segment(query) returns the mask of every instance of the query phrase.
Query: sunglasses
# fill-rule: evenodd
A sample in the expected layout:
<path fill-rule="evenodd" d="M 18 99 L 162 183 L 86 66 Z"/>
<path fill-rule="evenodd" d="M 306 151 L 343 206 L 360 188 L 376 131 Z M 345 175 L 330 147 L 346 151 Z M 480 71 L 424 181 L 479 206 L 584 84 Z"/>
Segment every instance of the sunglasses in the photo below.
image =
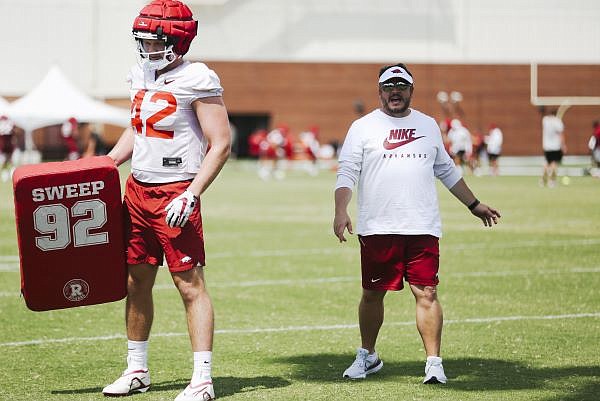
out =
<path fill-rule="evenodd" d="M 380 88 L 385 92 L 390 92 L 394 89 L 398 89 L 401 91 L 403 91 L 408 89 L 413 86 L 410 84 L 405 83 L 401 82 L 396 82 L 392 83 L 385 83 L 380 85 Z"/>

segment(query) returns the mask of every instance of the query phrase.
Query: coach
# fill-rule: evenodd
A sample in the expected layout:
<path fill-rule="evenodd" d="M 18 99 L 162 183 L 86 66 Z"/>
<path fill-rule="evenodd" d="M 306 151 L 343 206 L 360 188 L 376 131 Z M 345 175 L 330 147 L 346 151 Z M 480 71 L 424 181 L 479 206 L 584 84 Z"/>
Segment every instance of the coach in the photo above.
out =
<path fill-rule="evenodd" d="M 353 232 L 351 219 L 347 211 L 354 185 L 358 185 L 358 216 L 357 235 L 360 243 L 363 293 L 359 306 L 359 322 L 362 344 L 353 363 L 342 375 L 347 378 L 361 379 L 380 370 L 384 366 L 375 349 L 376 340 L 383 321 L 384 311 L 383 300 L 387 290 L 398 291 L 403 288 L 403 280 L 407 281 L 416 301 L 416 324 L 424 345 L 427 358 L 424 383 L 446 383 L 440 351 L 443 316 L 437 293 L 441 222 L 434 178 L 438 178 L 485 226 L 492 227 L 500 216 L 498 211 L 478 201 L 463 179 L 444 148 L 440 131 L 434 119 L 410 107 L 414 86 L 413 76 L 403 63 L 381 68 L 379 75 L 379 95 L 381 107 L 353 122 L 348 132 L 340 154 L 335 195 L 334 233 L 341 242 L 346 241 L 343 231 Z"/>

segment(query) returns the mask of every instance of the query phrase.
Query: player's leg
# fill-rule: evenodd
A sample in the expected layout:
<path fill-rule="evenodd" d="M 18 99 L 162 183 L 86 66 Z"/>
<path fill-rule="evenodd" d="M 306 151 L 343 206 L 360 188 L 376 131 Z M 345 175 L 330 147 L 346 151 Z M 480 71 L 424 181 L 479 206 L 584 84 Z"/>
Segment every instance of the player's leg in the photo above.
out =
<path fill-rule="evenodd" d="M 550 153 L 547 151 L 544 152 L 545 161 L 544 165 L 542 178 L 540 182 L 541 187 L 542 186 L 546 186 L 548 182 L 550 171 L 550 162 L 551 164 Z"/>
<path fill-rule="evenodd" d="M 129 265 L 127 287 L 128 293 L 126 301 L 126 318 L 127 336 L 129 340 L 138 341 L 148 341 L 154 313 L 152 291 L 158 269 L 157 267 L 149 264 L 137 264 L 135 265 Z"/>
<path fill-rule="evenodd" d="M 554 160 L 550 163 L 549 168 L 549 175 L 548 186 L 553 187 L 557 186 L 556 185 L 557 175 L 557 171 L 558 165 L 557 161 Z"/>
<path fill-rule="evenodd" d="M 175 284 L 178 289 L 184 304 L 192 348 L 195 352 L 200 351 L 212 351 L 214 324 L 214 315 L 211 300 L 205 286 L 203 267 L 195 267 L 193 269 L 181 272 L 172 272 L 172 277 Z"/>
<path fill-rule="evenodd" d="M 200 205 L 191 214 L 187 223 L 181 228 L 171 228 L 163 224 L 164 218 L 155 223 L 161 225 L 160 233 L 157 233 L 164 250 L 166 259 L 173 281 L 179 292 L 184 305 L 189 335 L 193 352 L 194 366 L 191 380 L 188 386 L 176 397 L 177 401 L 211 400 L 215 397 L 211 375 L 213 338 L 214 330 L 214 316 L 212 303 L 206 288 L 204 274 L 205 256 L 201 213 Z M 171 191 L 174 195 L 183 192 L 190 183 L 173 183 L 163 187 L 165 191 Z"/>
<path fill-rule="evenodd" d="M 127 367 L 121 376 L 114 382 L 103 389 L 103 394 L 107 396 L 123 396 L 138 392 L 142 393 L 148 390 L 150 383 L 150 374 L 147 366 L 148 340 L 153 320 L 153 307 L 152 288 L 154 284 L 158 268 L 150 264 L 136 264 L 128 266 L 128 272 L 126 308 L 126 325 L 128 342 Z"/>
<path fill-rule="evenodd" d="M 185 307 L 189 335 L 194 356 L 194 367 L 191 381 L 184 391 L 179 394 L 175 401 L 200 400 L 207 400 L 214 399 L 215 395 L 213 387 L 211 374 L 213 337 L 214 333 L 214 314 L 211 300 L 205 286 L 203 268 L 199 266 L 189 270 L 178 272 L 172 272 L 173 281 L 178 289 Z"/>

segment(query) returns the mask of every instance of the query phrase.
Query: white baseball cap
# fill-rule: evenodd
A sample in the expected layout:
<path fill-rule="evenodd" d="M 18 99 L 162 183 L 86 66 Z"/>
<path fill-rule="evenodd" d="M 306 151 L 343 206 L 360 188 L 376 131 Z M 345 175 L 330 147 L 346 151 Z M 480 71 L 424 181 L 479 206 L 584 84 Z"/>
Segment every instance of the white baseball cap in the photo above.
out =
<path fill-rule="evenodd" d="M 411 75 L 403 68 L 399 66 L 392 66 L 383 72 L 379 78 L 379 83 L 382 83 L 390 79 L 395 78 L 399 78 L 407 83 L 412 85 L 414 81 Z"/>

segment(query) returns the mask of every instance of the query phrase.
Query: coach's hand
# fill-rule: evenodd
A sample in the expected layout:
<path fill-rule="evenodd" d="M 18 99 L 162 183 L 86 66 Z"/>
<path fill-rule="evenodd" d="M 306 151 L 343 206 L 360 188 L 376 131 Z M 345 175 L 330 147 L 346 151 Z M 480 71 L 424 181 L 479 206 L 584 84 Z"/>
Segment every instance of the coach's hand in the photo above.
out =
<path fill-rule="evenodd" d="M 165 211 L 167 212 L 166 219 L 166 223 L 171 227 L 183 227 L 187 222 L 192 212 L 198 203 L 199 199 L 189 190 L 186 190 L 174 199 L 166 206 Z"/>
<path fill-rule="evenodd" d="M 349 234 L 353 234 L 352 222 L 348 214 L 344 212 L 345 213 L 336 213 L 334 218 L 333 227 L 334 235 L 339 239 L 340 243 L 346 241 L 346 239 L 343 232 L 347 229 Z"/>

